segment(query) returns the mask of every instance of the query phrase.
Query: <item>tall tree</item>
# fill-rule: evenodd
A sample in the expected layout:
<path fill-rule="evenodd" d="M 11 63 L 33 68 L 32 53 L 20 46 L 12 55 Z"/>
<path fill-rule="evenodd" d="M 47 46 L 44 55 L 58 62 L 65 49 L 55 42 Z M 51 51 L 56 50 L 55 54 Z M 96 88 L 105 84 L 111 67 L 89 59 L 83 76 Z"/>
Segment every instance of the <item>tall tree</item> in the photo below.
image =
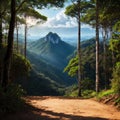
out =
<path fill-rule="evenodd" d="M 19 25 L 24 24 L 25 24 L 25 19 L 20 17 L 21 16 L 16 16 L 16 21 L 15 25 L 16 31 L 16 50 L 18 54 L 19 52 Z"/>
<path fill-rule="evenodd" d="M 81 56 L 81 21 L 80 23 L 81 15 L 80 16 L 81 9 L 81 5 L 80 7 L 81 3 L 81 0 L 76 1 L 78 2 L 78 48 L 77 46 L 78 52 L 77 50 L 78 54 L 78 75 L 79 85 L 79 89 L 78 96 L 81 96 L 81 85 L 82 73 L 82 69 L 81 71 L 82 66 L 80 65 L 82 65 Z"/>
<path fill-rule="evenodd" d="M 103 0 L 91 0 L 91 8 L 88 10 L 86 15 L 84 16 L 82 21 L 83 21 L 87 23 L 88 23 L 94 27 L 95 27 L 96 31 L 96 76 L 95 74 L 96 78 L 96 84 L 95 88 L 97 93 L 99 92 L 99 78 L 100 80 L 99 73 L 99 36 L 100 22 L 99 17 L 100 19 L 99 12 L 100 14 L 100 9 L 98 8 L 102 8 L 103 4 Z"/>
<path fill-rule="evenodd" d="M 98 94 L 99 90 L 99 0 L 96 0 L 96 91 Z"/>
<path fill-rule="evenodd" d="M 28 10 L 23 9 L 26 11 L 23 11 L 25 20 L 25 42 L 24 49 L 24 53 L 25 59 L 27 55 L 26 56 L 27 51 L 26 53 L 27 47 L 27 37 L 28 27 L 27 18 L 30 17 L 33 19 L 36 19 L 40 21 L 46 21 L 47 19 L 47 17 L 42 15 L 35 10 L 31 8 L 25 8 Z"/>
<path fill-rule="evenodd" d="M 14 31 L 15 23 L 15 19 L 16 11 L 15 13 L 16 4 L 16 0 L 11 0 L 11 18 L 9 27 L 8 40 L 8 45 L 6 53 L 4 60 L 4 63 L 3 76 L 2 86 L 5 90 L 6 92 L 6 88 L 8 84 L 9 76 L 10 68 L 11 58 L 13 51 L 13 45 Z"/>
<path fill-rule="evenodd" d="M 0 48 L 2 44 L 2 14 L 0 10 Z"/>
<path fill-rule="evenodd" d="M 74 1 L 76 2 L 72 2 L 74 3 L 66 8 L 65 14 L 71 17 L 75 17 L 77 19 L 78 27 L 78 42 L 77 47 L 78 61 L 78 85 L 79 89 L 78 96 L 81 96 L 81 86 L 82 72 L 82 62 L 81 55 L 82 57 L 81 52 L 81 14 L 85 12 L 85 11 L 88 7 L 89 3 L 88 5 L 88 2 L 79 0 Z"/>
<path fill-rule="evenodd" d="M 72 3 L 74 4 L 69 6 L 66 8 L 65 14 L 70 15 L 68 16 L 75 17 L 77 19 L 78 27 L 78 40 L 77 47 L 78 61 L 78 85 L 79 91 L 78 92 L 78 96 L 81 96 L 81 81 L 82 77 L 81 66 L 81 44 L 80 46 L 81 40 L 81 24 L 80 20 L 81 16 L 80 14 L 81 10 L 81 5 L 80 7 L 81 3 L 81 0 L 77 0 L 77 2 L 76 3 Z"/>

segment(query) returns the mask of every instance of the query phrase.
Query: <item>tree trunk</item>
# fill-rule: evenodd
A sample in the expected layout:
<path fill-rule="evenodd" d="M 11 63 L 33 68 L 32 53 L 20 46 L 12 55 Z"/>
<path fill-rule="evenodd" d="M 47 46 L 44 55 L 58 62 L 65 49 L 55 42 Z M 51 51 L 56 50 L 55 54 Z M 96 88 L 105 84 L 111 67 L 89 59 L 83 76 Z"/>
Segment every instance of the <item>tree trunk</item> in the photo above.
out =
<path fill-rule="evenodd" d="M 0 11 L 0 51 L 2 49 L 2 16 Z M 1 60 L 1 62 L 0 62 L 0 83 L 2 82 L 2 70 L 3 70 L 3 67 L 2 67 L 2 60 Z M 1 58 L 1 59 L 3 59 Z"/>
<path fill-rule="evenodd" d="M 78 56 L 78 88 L 79 86 L 78 96 L 81 97 L 81 77 L 82 79 L 81 75 L 82 77 L 81 68 L 81 28 L 80 15 L 80 4 L 81 0 L 78 0 L 78 8 L 79 6 L 78 10 L 78 14 L 79 12 L 78 17 L 78 44 L 77 48 Z"/>
<path fill-rule="evenodd" d="M 5 37 L 5 41 L 3 42 L 7 45 L 8 33 L 8 31 L 6 27 Z"/>
<path fill-rule="evenodd" d="M 2 15 L 0 11 L 0 50 L 2 46 Z"/>
<path fill-rule="evenodd" d="M 96 0 L 96 91 L 98 94 L 99 90 L 99 11 L 98 4 L 98 0 Z"/>
<path fill-rule="evenodd" d="M 19 43 L 18 34 L 18 30 L 17 19 L 16 22 L 16 36 L 17 48 L 17 54 L 19 51 Z"/>
<path fill-rule="evenodd" d="M 8 38 L 8 42 L 7 49 L 4 60 L 4 63 L 3 76 L 2 86 L 6 92 L 7 88 L 7 87 L 9 79 L 10 67 L 12 54 L 13 52 L 13 42 L 14 34 L 15 20 L 15 15 L 16 11 L 15 13 L 16 0 L 11 0 L 11 16 L 9 28 Z"/>
<path fill-rule="evenodd" d="M 104 30 L 103 41 L 103 52 L 104 50 L 103 55 L 103 59 L 104 65 L 103 63 L 104 74 L 105 88 L 106 89 L 107 89 L 107 85 L 108 87 L 107 82 L 107 78 L 106 71 L 107 73 L 106 69 L 107 65 L 106 67 L 106 43 L 107 33 L 106 28 L 102 29 Z"/>
<path fill-rule="evenodd" d="M 25 38 L 24 51 L 24 55 L 26 59 L 27 53 L 26 55 L 27 50 L 26 52 L 27 48 L 27 23 L 25 23 Z M 25 14 L 25 18 L 26 20 L 26 16 Z"/>

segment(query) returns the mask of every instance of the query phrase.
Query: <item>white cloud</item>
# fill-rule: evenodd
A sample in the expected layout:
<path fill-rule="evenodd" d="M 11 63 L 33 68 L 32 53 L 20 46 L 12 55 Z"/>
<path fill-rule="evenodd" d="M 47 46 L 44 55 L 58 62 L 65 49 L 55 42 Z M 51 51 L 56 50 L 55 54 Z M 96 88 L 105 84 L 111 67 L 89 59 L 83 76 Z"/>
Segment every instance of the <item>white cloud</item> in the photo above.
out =
<path fill-rule="evenodd" d="M 78 26 L 77 23 L 76 18 L 72 18 L 67 16 L 67 15 L 64 14 L 65 10 L 60 11 L 56 16 L 55 16 L 51 18 L 48 18 L 47 22 L 43 23 L 45 24 L 40 25 L 40 27 L 55 28 L 73 28 Z M 86 24 L 82 24 L 81 28 L 92 28 L 90 26 Z"/>
<path fill-rule="evenodd" d="M 55 17 L 49 18 L 48 17 L 48 21 L 41 25 L 39 26 L 43 27 L 47 27 L 52 28 L 50 27 L 55 28 L 66 28 L 66 27 L 68 28 L 72 27 L 76 27 L 77 25 L 76 19 L 75 18 L 71 18 L 65 15 L 64 12 L 66 10 L 63 10 L 59 12 Z"/>

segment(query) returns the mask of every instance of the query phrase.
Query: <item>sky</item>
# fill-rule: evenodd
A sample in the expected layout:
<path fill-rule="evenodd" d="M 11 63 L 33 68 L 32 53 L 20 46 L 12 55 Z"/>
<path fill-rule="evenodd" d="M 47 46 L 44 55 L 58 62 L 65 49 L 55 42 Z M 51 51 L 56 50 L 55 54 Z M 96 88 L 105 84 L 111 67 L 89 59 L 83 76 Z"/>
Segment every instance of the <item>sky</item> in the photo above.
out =
<path fill-rule="evenodd" d="M 31 27 L 29 27 L 28 32 L 28 37 L 35 40 L 36 39 L 38 39 L 45 36 L 46 35 L 50 32 L 52 32 L 56 33 L 63 39 L 69 39 L 67 38 L 76 39 L 77 37 L 77 22 L 75 18 L 73 18 L 69 17 L 64 14 L 65 10 L 65 7 L 69 5 L 69 3 L 66 3 L 64 8 L 51 8 L 42 10 L 38 10 L 38 12 L 39 12 L 43 15 L 47 16 L 47 21 L 43 23 L 39 24 L 36 24 L 35 26 L 35 20 L 30 19 L 29 17 L 28 22 L 30 25 L 34 25 Z M 83 39 L 88 39 L 94 37 L 95 35 L 94 29 L 89 26 L 90 25 L 84 24 L 82 23 L 81 29 L 82 27 L 82 34 L 81 32 L 82 38 Z M 22 34 L 22 29 L 21 32 Z"/>

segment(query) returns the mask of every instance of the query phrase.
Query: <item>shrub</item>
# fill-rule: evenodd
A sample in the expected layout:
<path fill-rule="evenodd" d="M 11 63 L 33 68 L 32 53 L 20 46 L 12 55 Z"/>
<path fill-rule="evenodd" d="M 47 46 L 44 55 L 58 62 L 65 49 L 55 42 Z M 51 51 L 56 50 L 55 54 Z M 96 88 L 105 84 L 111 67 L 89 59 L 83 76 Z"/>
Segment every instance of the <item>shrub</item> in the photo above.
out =
<path fill-rule="evenodd" d="M 77 97 L 78 95 L 78 86 L 79 85 L 75 84 L 71 86 L 66 89 L 65 96 Z"/>
<path fill-rule="evenodd" d="M 114 91 L 116 93 L 120 95 L 120 63 L 119 61 L 116 65 L 115 70 L 114 68 L 113 75 L 112 84 L 112 88 Z"/>
<path fill-rule="evenodd" d="M 83 98 L 91 98 L 96 96 L 96 92 L 92 90 L 84 90 L 82 93 Z"/>
<path fill-rule="evenodd" d="M 15 112 L 21 109 L 23 105 L 24 101 L 24 100 L 20 98 L 25 94 L 25 92 L 21 87 L 20 85 L 12 84 L 10 84 L 7 88 L 7 92 L 6 93 L 4 92 L 2 87 L 0 85 L 0 113 L 6 113 Z"/>
<path fill-rule="evenodd" d="M 100 99 L 104 97 L 108 96 L 112 94 L 114 94 L 114 90 L 110 89 L 112 90 L 101 91 L 97 96 L 98 99 Z"/>

